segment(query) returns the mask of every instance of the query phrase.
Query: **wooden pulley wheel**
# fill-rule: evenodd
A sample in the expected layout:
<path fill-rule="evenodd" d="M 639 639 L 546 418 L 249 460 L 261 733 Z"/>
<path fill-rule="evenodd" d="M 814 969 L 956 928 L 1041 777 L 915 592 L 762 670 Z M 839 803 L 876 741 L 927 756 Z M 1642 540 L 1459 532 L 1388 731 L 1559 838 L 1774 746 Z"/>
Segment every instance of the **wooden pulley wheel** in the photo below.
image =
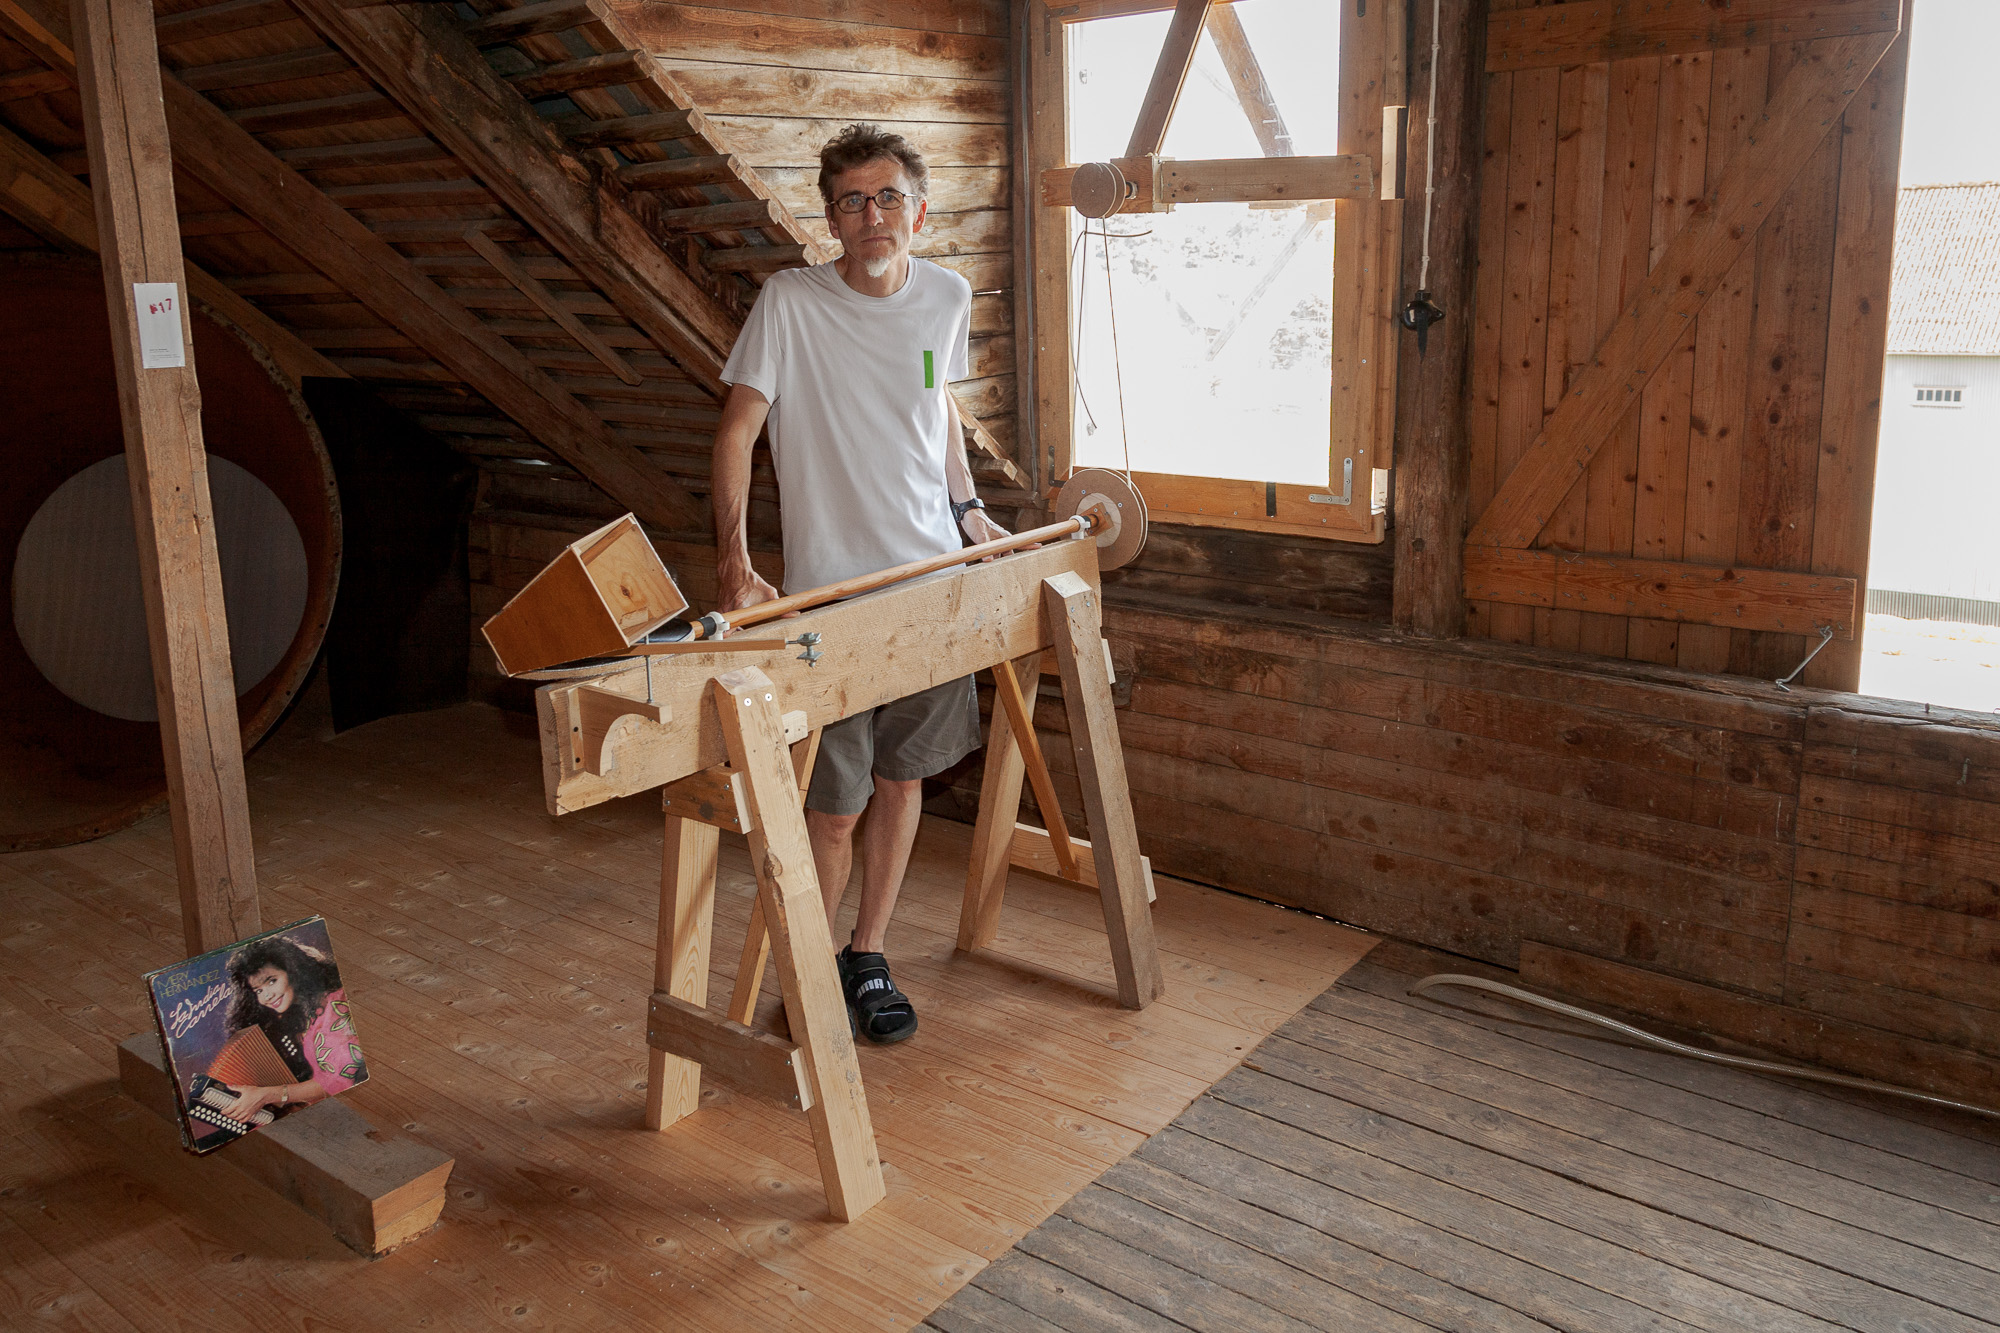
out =
<path fill-rule="evenodd" d="M 1088 468 L 1074 471 L 1058 493 L 1052 515 L 1058 522 L 1096 508 L 1109 516 L 1111 521 L 1094 534 L 1101 571 L 1120 569 L 1138 557 L 1145 544 L 1148 531 L 1148 517 L 1144 498 L 1127 474 L 1108 469 Z"/>
<path fill-rule="evenodd" d="M 1109 162 L 1094 162 L 1078 165 L 1071 183 L 1071 203 L 1081 215 L 1090 219 L 1105 219 L 1116 214 L 1135 193 L 1135 189 L 1116 164 Z"/>

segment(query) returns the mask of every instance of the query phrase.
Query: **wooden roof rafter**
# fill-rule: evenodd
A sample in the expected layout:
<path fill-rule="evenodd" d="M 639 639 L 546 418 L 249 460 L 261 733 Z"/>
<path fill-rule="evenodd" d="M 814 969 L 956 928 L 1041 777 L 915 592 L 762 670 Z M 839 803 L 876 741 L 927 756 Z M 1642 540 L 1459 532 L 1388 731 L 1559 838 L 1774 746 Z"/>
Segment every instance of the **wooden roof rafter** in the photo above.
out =
<path fill-rule="evenodd" d="M 442 48 L 452 43 L 442 30 L 454 26 L 465 41 L 485 51 L 489 65 L 504 69 L 510 55 L 529 64 L 508 78 L 517 93 L 564 97 L 580 114 L 546 116 L 567 141 L 567 150 L 595 162 L 625 193 L 625 203 L 663 245 L 679 241 L 686 255 L 684 270 L 697 284 L 705 278 L 742 310 L 771 272 L 829 260 L 837 253 L 808 229 L 709 124 L 684 87 L 646 51 L 604 0 L 533 0 L 520 6 L 477 0 L 483 16 L 461 24 L 447 10 L 434 4 L 398 11 Z M 1026 489 L 1028 478 L 962 399 L 957 406 L 971 444 L 1015 485 Z M 366 10 L 358 18 L 369 26 L 389 22 Z M 338 0 L 298 0 L 299 4 L 327 6 Z"/>
<path fill-rule="evenodd" d="M 393 336 L 360 330 L 357 345 L 389 348 L 415 346 L 448 368 L 475 392 L 467 397 L 483 412 L 489 403 L 532 432 L 536 455 L 545 448 L 650 521 L 673 529 L 699 526 L 702 512 L 686 491 L 624 436 L 521 353 L 493 321 L 483 321 L 369 228 L 366 221 L 283 162 L 243 124 L 248 117 L 225 110 L 180 82 L 168 69 L 163 80 L 177 163 L 199 183 L 394 329 Z M 75 79 L 75 55 L 68 45 L 66 16 L 44 0 L 0 0 L 0 28 L 56 71 Z M 301 342 L 320 351 L 340 340 L 316 336 L 316 329 L 294 328 Z M 240 4 L 229 4 L 234 14 L 251 12 Z"/>
<path fill-rule="evenodd" d="M 452 19 L 436 7 L 344 9 L 334 0 L 295 0 L 301 12 L 490 189 L 493 193 L 696 380 L 719 392 L 719 372 L 740 320 L 711 287 L 699 283 L 662 251 L 659 236 L 639 220 L 620 186 L 593 172 L 570 152 L 550 123 L 490 67 Z"/>
<path fill-rule="evenodd" d="M 0 127 L 0 212 L 6 212 L 56 246 L 71 253 L 96 253 L 98 244 L 93 201 L 89 190 L 13 133 Z M 282 370 L 296 378 L 303 375 L 346 377 L 343 371 L 242 297 L 227 280 L 219 279 L 188 260 L 186 270 L 189 291 L 253 335 Z"/>

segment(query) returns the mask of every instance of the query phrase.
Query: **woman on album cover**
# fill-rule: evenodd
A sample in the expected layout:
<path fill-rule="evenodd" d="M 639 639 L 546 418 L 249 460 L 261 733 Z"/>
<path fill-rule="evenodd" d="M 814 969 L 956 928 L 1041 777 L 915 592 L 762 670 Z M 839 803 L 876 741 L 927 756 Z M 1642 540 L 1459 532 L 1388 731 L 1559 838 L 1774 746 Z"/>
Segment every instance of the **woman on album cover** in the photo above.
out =
<path fill-rule="evenodd" d="M 262 1109 L 281 1114 L 290 1107 L 311 1104 L 343 1091 L 366 1078 L 367 1072 L 335 964 L 322 953 L 282 935 L 258 940 L 231 956 L 227 971 L 235 991 L 226 1025 L 232 1035 L 254 1026 L 261 1027 L 297 1081 L 275 1086 L 241 1087 L 239 1100 L 225 1112 L 232 1118 L 247 1123 Z"/>

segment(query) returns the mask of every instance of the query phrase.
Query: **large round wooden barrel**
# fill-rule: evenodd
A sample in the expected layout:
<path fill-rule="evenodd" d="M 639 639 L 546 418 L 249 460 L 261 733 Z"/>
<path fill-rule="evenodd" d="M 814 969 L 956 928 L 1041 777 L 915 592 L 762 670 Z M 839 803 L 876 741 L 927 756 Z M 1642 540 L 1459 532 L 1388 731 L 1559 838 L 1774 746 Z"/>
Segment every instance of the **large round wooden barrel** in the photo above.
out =
<path fill-rule="evenodd" d="M 0 851 L 46 848 L 90 839 L 132 823 L 165 802 L 165 782 L 102 277 L 95 262 L 24 257 L 0 263 L 0 557 Z M 246 749 L 270 730 L 300 688 L 323 642 L 338 579 L 341 526 L 331 464 L 303 400 L 245 333 L 196 303 L 193 342 L 241 724 Z"/>

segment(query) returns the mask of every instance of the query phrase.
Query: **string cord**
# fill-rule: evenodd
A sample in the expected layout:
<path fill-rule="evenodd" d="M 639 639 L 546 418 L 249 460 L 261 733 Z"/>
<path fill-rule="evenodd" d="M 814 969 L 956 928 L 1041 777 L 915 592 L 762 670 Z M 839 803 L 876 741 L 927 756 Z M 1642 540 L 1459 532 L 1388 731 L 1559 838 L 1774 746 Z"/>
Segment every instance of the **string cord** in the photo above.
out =
<path fill-rule="evenodd" d="M 1070 322 L 1069 350 L 1073 393 L 1072 409 L 1081 404 L 1088 426 L 1087 433 L 1094 434 L 1097 424 L 1083 391 L 1083 378 L 1079 362 L 1079 349 L 1082 343 L 1085 312 L 1084 285 L 1087 279 L 1088 254 L 1083 246 L 1091 233 L 1087 220 L 1073 242 L 1066 279 L 1074 280 L 1074 297 L 1069 305 L 1075 316 Z"/>
<path fill-rule="evenodd" d="M 1126 233 L 1110 233 L 1107 226 L 1092 229 L 1087 218 L 1072 244 L 1068 278 L 1074 281 L 1069 345 L 1073 406 L 1082 406 L 1089 433 L 1094 433 L 1098 425 L 1084 393 L 1080 357 L 1086 308 L 1085 289 L 1088 278 L 1088 238 L 1096 234 L 1103 242 L 1106 284 L 1114 369 L 1116 373 L 1126 478 L 1130 480 L 1129 431 L 1124 422 L 1125 408 L 1122 387 L 1122 361 L 1120 357 L 1111 280 L 1109 240 L 1141 239 L 1152 234 L 1152 230 Z"/>
<path fill-rule="evenodd" d="M 1441 43 L 1441 0 L 1433 0 L 1431 57 L 1426 126 L 1426 174 L 1424 223 L 1422 237 L 1422 250 L 1418 288 L 1420 292 L 1428 291 L 1428 272 L 1431 261 L 1431 246 L 1435 169 L 1435 141 L 1437 122 L 1437 95 L 1439 62 Z"/>

